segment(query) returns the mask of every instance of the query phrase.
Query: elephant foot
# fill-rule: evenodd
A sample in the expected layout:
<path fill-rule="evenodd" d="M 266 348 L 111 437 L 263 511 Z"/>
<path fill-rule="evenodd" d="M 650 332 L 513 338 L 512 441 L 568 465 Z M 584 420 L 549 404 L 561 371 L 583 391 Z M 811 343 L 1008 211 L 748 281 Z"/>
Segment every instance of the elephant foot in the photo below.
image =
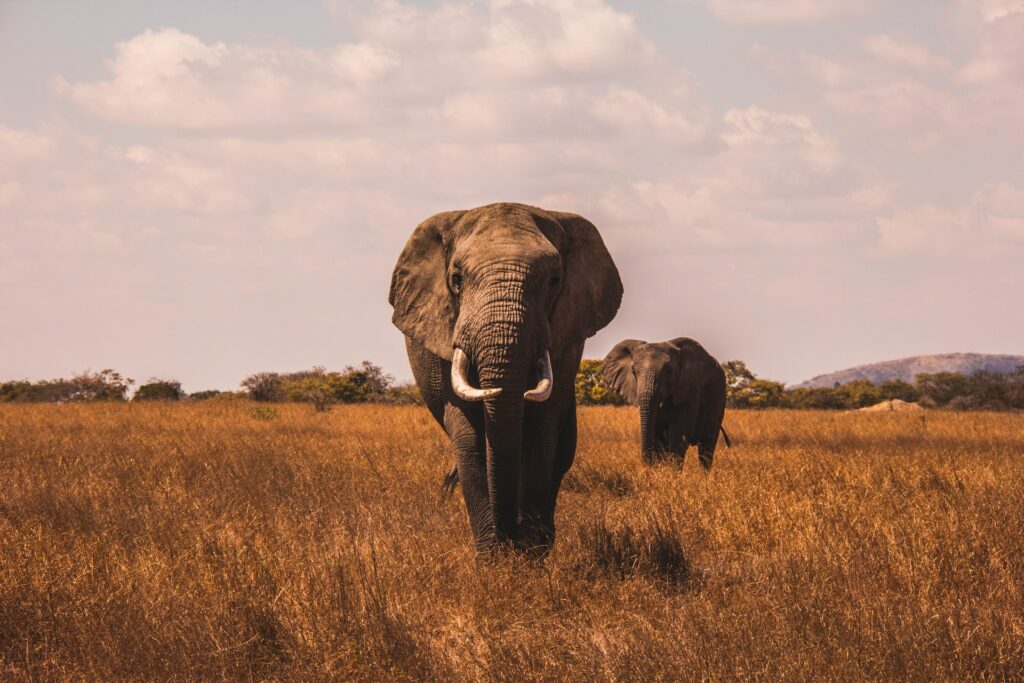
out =
<path fill-rule="evenodd" d="M 499 562 L 513 556 L 524 558 L 531 562 L 542 563 L 553 547 L 555 534 L 553 530 L 542 524 L 525 522 L 521 525 L 515 538 L 487 538 L 477 540 L 475 544 L 477 560 L 484 563 L 492 563 Z"/>
<path fill-rule="evenodd" d="M 475 552 L 476 560 L 479 564 L 486 565 L 496 565 L 505 561 L 510 557 L 517 554 L 517 549 L 513 541 L 507 539 L 502 541 L 476 542 Z"/>
<path fill-rule="evenodd" d="M 679 453 L 668 450 L 660 450 L 656 451 L 643 453 L 643 460 L 646 465 L 654 466 L 659 465 L 672 463 L 681 466 L 683 457 Z"/>
<path fill-rule="evenodd" d="M 555 534 L 553 525 L 532 517 L 526 517 L 519 520 L 517 536 L 515 540 L 515 547 L 518 552 L 532 559 L 542 560 L 550 551 L 554 544 Z"/>
<path fill-rule="evenodd" d="M 701 465 L 705 471 L 710 471 L 712 467 L 713 461 L 713 452 L 710 453 L 706 452 L 699 452 L 699 460 Z"/>

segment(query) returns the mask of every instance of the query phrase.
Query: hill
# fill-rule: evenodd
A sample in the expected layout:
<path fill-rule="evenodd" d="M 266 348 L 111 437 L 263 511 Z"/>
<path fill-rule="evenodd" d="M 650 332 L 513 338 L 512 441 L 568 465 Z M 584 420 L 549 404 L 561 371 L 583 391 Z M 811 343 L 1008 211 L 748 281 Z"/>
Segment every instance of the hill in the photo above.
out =
<path fill-rule="evenodd" d="M 1016 355 L 983 354 L 973 353 L 951 353 L 918 356 L 858 366 L 840 371 L 818 376 L 799 384 L 795 388 L 825 388 L 858 380 L 866 379 L 876 384 L 891 380 L 901 380 L 912 383 L 917 375 L 944 372 L 952 372 L 969 375 L 982 370 L 1004 373 L 1009 373 L 1024 365 L 1024 356 Z"/>

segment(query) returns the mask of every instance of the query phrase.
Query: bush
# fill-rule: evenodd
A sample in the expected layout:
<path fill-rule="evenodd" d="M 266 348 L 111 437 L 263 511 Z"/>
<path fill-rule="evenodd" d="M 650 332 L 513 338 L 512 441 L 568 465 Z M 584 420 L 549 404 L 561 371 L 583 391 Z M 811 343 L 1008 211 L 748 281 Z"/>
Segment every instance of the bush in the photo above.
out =
<path fill-rule="evenodd" d="M 948 372 L 929 374 L 921 374 L 916 377 L 916 386 L 920 396 L 928 398 L 939 406 L 944 406 L 957 396 L 962 396 L 968 393 L 968 378 L 961 374 Z"/>
<path fill-rule="evenodd" d="M 312 403 L 318 411 L 326 411 L 335 403 L 385 402 L 393 377 L 385 373 L 382 368 L 368 361 L 363 361 L 358 367 L 346 366 L 342 372 L 328 372 L 324 367 L 315 367 L 311 370 L 285 374 L 265 372 L 249 376 L 241 383 L 253 400 L 267 402 L 291 401 Z"/>
<path fill-rule="evenodd" d="M 396 405 L 423 405 L 424 401 L 416 384 L 408 384 L 393 386 L 388 388 L 385 393 L 384 402 Z"/>
<path fill-rule="evenodd" d="M 784 405 L 785 391 L 785 385 L 781 383 L 757 378 L 755 374 L 749 370 L 743 361 L 733 360 L 722 364 L 726 379 L 727 405 L 731 407 L 750 408 L 763 408 L 780 407 Z"/>
<path fill-rule="evenodd" d="M 908 402 L 915 402 L 919 400 L 920 396 L 917 390 L 913 385 L 901 380 L 889 380 L 878 386 L 879 391 L 881 396 L 881 400 L 892 400 L 896 399 Z"/>
<path fill-rule="evenodd" d="M 0 383 L 0 402 L 27 402 L 31 400 L 33 385 L 25 379 L 20 381 L 11 381 Z"/>
<path fill-rule="evenodd" d="M 224 396 L 233 396 L 232 392 L 224 392 L 217 390 L 202 390 L 204 391 L 195 392 L 188 395 L 188 399 L 194 401 L 199 401 L 208 400 Z"/>
<path fill-rule="evenodd" d="M 113 400 L 124 401 L 133 380 L 124 377 L 112 369 L 105 369 L 98 373 L 87 371 L 74 376 L 70 379 L 60 378 L 31 383 L 25 380 L 0 383 L 0 401 L 27 402 L 51 402 L 58 403 Z"/>
<path fill-rule="evenodd" d="M 180 383 L 173 380 L 165 380 L 151 379 L 148 383 L 141 386 L 133 398 L 133 401 L 150 401 L 154 400 L 175 401 L 181 400 L 184 396 Z"/>
<path fill-rule="evenodd" d="M 252 400 L 262 402 L 276 402 L 284 400 L 285 394 L 283 385 L 284 379 L 280 374 L 272 372 L 261 372 L 247 377 L 241 382 L 241 386 L 248 394 Z"/>
<path fill-rule="evenodd" d="M 847 407 L 843 396 L 834 388 L 794 388 L 786 391 L 785 406 L 796 409 L 842 409 Z"/>
<path fill-rule="evenodd" d="M 603 360 L 583 359 L 576 376 L 575 385 L 576 402 L 580 405 L 622 405 L 626 402 L 606 383 L 603 374 Z"/>

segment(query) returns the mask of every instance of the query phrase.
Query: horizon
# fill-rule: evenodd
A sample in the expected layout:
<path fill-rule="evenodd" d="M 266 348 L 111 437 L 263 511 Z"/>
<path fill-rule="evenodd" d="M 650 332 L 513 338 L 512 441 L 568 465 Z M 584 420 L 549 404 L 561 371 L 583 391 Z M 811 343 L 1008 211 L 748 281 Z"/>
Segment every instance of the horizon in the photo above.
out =
<path fill-rule="evenodd" d="M 282 375 L 309 371 L 320 368 L 328 372 L 343 372 L 348 368 L 357 369 L 364 360 L 378 366 L 384 373 L 392 378 L 392 386 L 415 386 L 413 379 L 397 375 L 388 368 L 375 363 L 372 359 L 362 359 L 358 361 L 343 364 L 336 367 L 312 366 L 304 368 L 266 369 L 253 371 L 240 378 L 236 387 L 220 387 L 206 386 L 202 388 L 191 388 L 180 382 L 185 395 L 211 390 L 227 393 L 243 390 L 242 382 L 250 376 L 263 372 L 276 373 Z M 848 371 L 921 358 L 928 358 L 948 356 L 968 356 L 1024 358 L 1024 354 L 1009 354 L 965 352 L 948 352 L 950 353 L 923 354 L 877 361 L 841 368 L 816 375 L 797 382 L 785 382 L 759 373 L 756 368 L 747 368 L 759 379 L 780 382 L 788 389 L 793 389 L 820 379 Z M 117 368 L 98 368 L 88 367 L 62 376 L 33 378 L 22 377 L 14 378 L 0 378 L 0 383 L 12 381 L 24 381 L 37 382 L 64 379 L 70 379 L 74 376 L 87 373 L 98 373 L 108 370 L 114 371 L 130 382 L 128 393 L 129 398 L 135 394 L 140 387 L 148 383 L 178 382 L 177 378 L 149 376 L 145 379 L 139 379 L 122 372 Z M 721 364 L 730 361 L 741 361 L 745 363 L 742 359 L 718 359 Z M 603 358 L 592 358 L 584 354 L 584 360 L 603 360 Z"/>
<path fill-rule="evenodd" d="M 414 226 L 433 213 L 508 200 L 579 213 L 596 224 L 618 267 L 626 290 L 618 316 L 585 346 L 584 358 L 601 358 L 621 339 L 695 338 L 721 362 L 740 359 L 758 376 L 792 385 L 848 368 L 916 356 L 961 353 L 1024 355 L 1024 320 L 1011 314 L 1011 293 L 1024 290 L 1024 128 L 1023 4 L 1016 0 L 900 4 L 742 0 L 663 0 L 643 4 L 597 0 L 493 0 L 489 2 L 310 1 L 292 4 L 242 3 L 32 3 L 21 0 L 0 5 L 0 171 L 0 381 L 50 379 L 110 367 L 142 384 L 148 377 L 178 380 L 186 390 L 234 390 L 247 374 L 376 363 L 402 383 L 411 380 L 402 333 L 392 326 L 387 294 L 392 267 Z"/>

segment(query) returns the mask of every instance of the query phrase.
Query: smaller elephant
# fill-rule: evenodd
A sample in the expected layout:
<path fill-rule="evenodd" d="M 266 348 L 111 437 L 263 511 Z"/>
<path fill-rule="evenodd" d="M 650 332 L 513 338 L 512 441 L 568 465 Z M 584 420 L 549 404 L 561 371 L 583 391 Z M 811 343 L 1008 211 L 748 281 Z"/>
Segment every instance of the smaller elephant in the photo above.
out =
<path fill-rule="evenodd" d="M 700 462 L 706 471 L 711 469 L 720 430 L 729 446 L 729 439 L 722 425 L 726 402 L 726 381 L 724 371 L 716 360 L 697 341 L 681 337 L 666 342 L 650 343 L 631 339 L 620 342 L 605 357 L 603 371 L 605 379 L 622 398 L 639 408 L 641 427 L 641 453 L 645 462 L 650 463 L 666 455 L 677 457 L 681 463 L 689 446 L 696 443 Z"/>

